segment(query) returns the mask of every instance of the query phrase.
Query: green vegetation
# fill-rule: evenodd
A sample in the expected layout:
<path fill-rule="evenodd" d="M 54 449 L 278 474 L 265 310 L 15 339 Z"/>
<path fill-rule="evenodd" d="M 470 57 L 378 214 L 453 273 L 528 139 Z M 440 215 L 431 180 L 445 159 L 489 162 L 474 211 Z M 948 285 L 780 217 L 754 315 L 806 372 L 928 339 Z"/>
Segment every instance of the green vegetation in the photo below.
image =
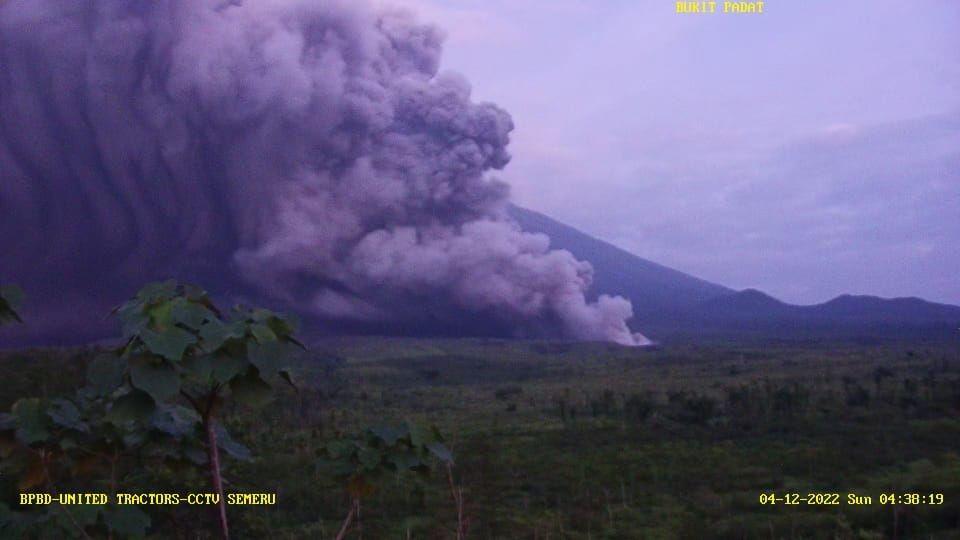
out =
<path fill-rule="evenodd" d="M 803 343 L 686 345 L 654 350 L 630 349 L 609 345 L 511 341 L 342 338 L 313 341 L 308 352 L 293 348 L 285 353 L 289 385 L 278 372 L 270 406 L 250 407 L 236 399 L 229 381 L 216 417 L 223 426 L 216 444 L 230 459 L 221 465 L 226 493 L 277 493 L 276 505 L 227 506 L 231 530 L 235 538 L 654 538 L 955 538 L 960 521 L 960 357 L 956 343 Z M 137 385 L 128 360 L 146 350 L 177 367 L 180 383 L 196 401 L 211 387 L 187 383 L 180 345 L 151 343 L 142 337 L 125 343 L 127 386 L 146 394 L 171 415 L 161 422 L 155 410 L 145 428 L 123 427 L 111 440 L 124 442 L 115 483 L 128 492 L 175 493 L 210 492 L 209 468 L 200 412 L 171 397 L 173 379 Z M 97 393 L 89 406 L 74 398 L 80 418 L 57 398 L 73 393 L 90 395 L 93 374 L 106 373 L 102 350 L 92 349 L 16 351 L 0 354 L 0 406 L 14 408 L 12 421 L 42 419 L 16 435 L 22 440 L 63 441 L 68 434 L 79 446 L 103 444 L 84 438 L 118 429 L 109 410 L 97 415 Z M 205 538 L 220 535 L 215 507 L 147 506 L 105 509 L 88 528 L 91 537 L 145 534 L 149 538 Z M 21 507 L 17 503 L 31 455 L 6 450 L 0 474 L 0 536 L 8 537 L 15 526 L 33 535 L 81 536 L 57 507 Z M 98 460 L 84 476 L 83 464 L 63 449 L 54 451 L 61 490 L 109 492 L 109 470 Z M 760 505 L 760 494 L 841 493 L 841 505 Z M 880 494 L 944 494 L 943 504 L 879 504 Z M 261 344 L 253 330 L 257 318 L 245 311 L 243 339 L 247 346 Z M 850 493 L 874 497 L 871 505 L 846 504 Z M 207 350 L 198 332 L 184 350 Z M 49 485 L 37 476 L 29 490 L 47 494 Z M 51 443 L 33 442 L 32 453 Z"/>
<path fill-rule="evenodd" d="M 9 537 L 60 535 L 82 538 L 146 535 L 154 522 L 142 504 L 177 505 L 179 490 L 176 479 L 196 486 L 199 469 L 211 480 L 208 503 L 216 507 L 216 535 L 231 538 L 220 451 L 240 461 L 251 461 L 251 450 L 234 440 L 221 421 L 226 409 L 240 405 L 255 409 L 270 401 L 277 382 L 282 381 L 295 388 L 290 364 L 300 343 L 293 337 L 295 323 L 269 310 L 237 307 L 225 318 L 202 289 L 170 281 L 149 285 L 116 311 L 123 328 L 124 343 L 118 350 L 97 352 L 86 364 L 85 384 L 68 397 L 35 397 L 18 397 L 7 414 L 0 415 L 0 472 L 16 478 L 14 504 L 0 503 L 0 532 Z M 343 479 L 354 504 L 337 538 L 345 536 L 360 507 L 360 499 L 376 490 L 374 480 L 386 471 L 430 473 L 430 455 L 443 460 L 451 472 L 452 457 L 437 429 L 408 424 L 401 428 L 368 428 L 364 439 L 332 441 L 325 447 L 325 461 L 336 469 L 334 477 Z M 34 494 L 43 507 L 37 512 L 14 511 L 13 505 L 25 506 L 21 494 Z M 18 321 L 11 295 L 5 293 L 3 308 Z"/>
<path fill-rule="evenodd" d="M 231 441 L 228 434 L 218 422 L 219 412 L 228 398 L 252 406 L 261 406 L 272 398 L 271 379 L 278 377 L 293 385 L 287 362 L 292 355 L 291 346 L 300 345 L 292 336 L 296 326 L 284 317 L 267 310 L 237 307 L 225 321 L 205 292 L 197 288 L 169 281 L 147 286 L 134 299 L 117 309 L 126 342 L 119 354 L 121 362 L 120 369 L 103 368 L 90 374 L 91 383 L 98 373 L 121 372 L 121 380 L 129 380 L 131 388 L 111 405 L 107 418 L 122 414 L 122 420 L 146 420 L 156 413 L 157 405 L 184 399 L 191 407 L 170 409 L 169 415 L 159 417 L 175 426 L 187 420 L 186 432 L 202 430 L 212 490 L 218 497 L 218 524 L 223 538 L 230 537 L 218 447 L 237 457 L 249 452 Z M 176 427 L 169 434 L 175 437 L 183 431 Z"/>

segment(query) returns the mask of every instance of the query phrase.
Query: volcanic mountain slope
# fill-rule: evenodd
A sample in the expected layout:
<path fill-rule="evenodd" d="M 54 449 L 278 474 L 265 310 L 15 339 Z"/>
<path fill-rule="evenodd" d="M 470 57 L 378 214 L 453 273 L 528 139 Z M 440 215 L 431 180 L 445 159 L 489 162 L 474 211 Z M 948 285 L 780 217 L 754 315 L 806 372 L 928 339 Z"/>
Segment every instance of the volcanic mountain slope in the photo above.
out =
<path fill-rule="evenodd" d="M 551 247 L 568 250 L 581 260 L 590 261 L 595 271 L 592 293 L 620 294 L 633 302 L 635 317 L 639 319 L 658 318 L 681 313 L 711 299 L 734 294 L 734 290 L 700 279 L 634 255 L 613 245 L 590 236 L 576 229 L 537 212 L 512 205 L 509 212 L 525 231 L 545 234 L 551 238 Z"/>
<path fill-rule="evenodd" d="M 859 339 L 955 337 L 960 323 L 960 307 L 929 302 L 918 298 L 885 299 L 872 296 L 843 295 L 822 304 L 803 306 L 788 304 L 755 289 L 738 291 L 698 278 L 642 258 L 534 211 L 512 206 L 509 213 L 525 231 L 549 235 L 552 248 L 569 250 L 578 259 L 589 261 L 594 269 L 594 282 L 588 294 L 593 300 L 601 294 L 618 294 L 633 302 L 635 316 L 630 325 L 659 342 L 711 338 L 738 340 L 743 338 L 790 339 L 854 338 Z M 329 320 L 307 325 L 308 329 L 324 329 L 323 333 L 468 336 L 504 335 L 504 329 L 488 328 L 465 314 L 462 318 L 448 321 L 444 328 L 415 325 L 369 325 Z M 23 341 L 12 340 L 24 330 L 19 327 L 0 331 L 0 344 L 15 345 L 72 344 L 107 335 L 98 326 L 91 336 L 73 335 Z M 218 295 L 226 298 L 252 295 L 238 281 L 220 282 Z"/>
<path fill-rule="evenodd" d="M 594 266 L 594 280 L 591 293 L 619 294 L 632 301 L 635 313 L 633 324 L 655 340 L 677 336 L 706 335 L 736 338 L 746 335 L 777 338 L 802 337 L 939 337 L 955 335 L 960 324 L 960 307 L 930 302 L 917 298 L 886 299 L 873 296 L 843 295 L 822 304 L 804 306 L 788 304 L 754 289 L 735 291 L 644 259 L 534 211 L 514 206 L 509 211 L 524 230 L 549 235 L 552 248 L 566 249 L 580 259 L 589 261 Z"/>

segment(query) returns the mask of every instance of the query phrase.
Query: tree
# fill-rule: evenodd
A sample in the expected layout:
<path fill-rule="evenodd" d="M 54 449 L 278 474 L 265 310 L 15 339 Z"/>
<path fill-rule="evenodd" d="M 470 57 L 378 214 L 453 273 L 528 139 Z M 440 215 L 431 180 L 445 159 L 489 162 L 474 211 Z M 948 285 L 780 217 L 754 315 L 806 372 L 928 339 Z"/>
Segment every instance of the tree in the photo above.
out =
<path fill-rule="evenodd" d="M 207 465 L 213 490 L 219 497 L 218 520 L 222 538 L 230 538 L 224 497 L 219 450 L 226 432 L 218 422 L 219 413 L 226 399 L 254 407 L 263 405 L 273 397 L 271 383 L 282 381 L 293 386 L 292 377 L 287 363 L 295 347 L 304 348 L 293 336 L 297 324 L 289 318 L 268 310 L 236 307 L 225 318 L 203 289 L 171 281 L 147 285 L 132 299 L 115 311 L 121 320 L 126 343 L 119 354 L 126 362 L 126 375 L 133 390 L 124 396 L 124 403 L 140 415 L 152 414 L 157 404 L 185 400 L 199 419 L 206 443 Z"/>
<path fill-rule="evenodd" d="M 430 474 L 432 461 L 439 460 L 447 467 L 452 494 L 458 506 L 457 538 L 462 539 L 465 533 L 462 512 L 462 491 L 454 487 L 452 475 L 453 455 L 443 442 L 443 437 L 435 426 L 426 427 L 410 422 L 398 427 L 386 426 L 367 429 L 360 436 L 331 441 L 324 446 L 318 464 L 318 469 L 343 481 L 351 502 L 350 509 L 336 538 L 342 540 L 360 511 L 361 500 L 375 492 L 381 479 L 391 473 L 411 472 L 423 475 Z"/>
<path fill-rule="evenodd" d="M 273 382 L 294 383 L 286 363 L 294 347 L 303 346 L 293 337 L 295 322 L 268 310 L 236 307 L 225 318 L 201 288 L 170 281 L 147 285 L 132 299 L 115 310 L 121 322 L 125 343 L 118 351 L 98 356 L 88 367 L 87 382 L 73 397 L 48 400 L 27 397 L 14 404 L 10 414 L 0 415 L 0 444 L 5 465 L 12 462 L 22 472 L 18 486 L 22 491 L 43 485 L 55 492 L 58 482 L 102 471 L 104 463 L 109 471 L 109 491 L 116 494 L 118 467 L 127 464 L 130 470 L 142 469 L 150 461 L 203 464 L 207 469 L 212 487 L 219 497 L 217 521 L 223 538 L 230 538 L 221 471 L 220 449 L 237 459 L 250 459 L 250 450 L 235 441 L 218 421 L 223 402 L 230 400 L 257 407 L 270 400 Z M 103 509 L 106 529 L 134 535 L 143 534 L 150 522 L 149 517 L 134 506 Z M 97 522 L 99 510 L 76 516 L 76 511 L 62 508 L 65 524 L 86 538 L 86 529 Z M 3 320 L 19 320 L 14 311 L 17 290 L 4 288 Z M 16 522 L 8 510 L 0 508 L 0 525 Z"/>
<path fill-rule="evenodd" d="M 225 316 L 201 288 L 169 281 L 151 284 L 114 311 L 122 324 L 123 346 L 98 355 L 87 366 L 86 383 L 72 395 L 53 399 L 23 398 L 14 403 L 9 414 L 0 414 L 0 474 L 14 473 L 20 493 L 43 488 L 46 494 L 77 493 L 98 484 L 113 502 L 123 485 L 142 483 L 155 475 L 187 470 L 206 473 L 218 498 L 216 519 L 223 539 L 230 536 L 224 496 L 220 452 L 235 459 L 250 460 L 252 452 L 232 438 L 219 419 L 227 401 L 257 407 L 271 400 L 274 384 L 295 385 L 288 365 L 300 343 L 294 337 L 296 322 L 272 311 L 237 306 Z M 429 473 L 434 459 L 445 464 L 452 496 L 457 504 L 457 539 L 466 535 L 462 490 L 454 485 L 451 454 L 437 429 L 408 423 L 402 426 L 370 428 L 357 437 L 332 441 L 322 449 L 323 461 L 333 475 L 344 480 L 352 505 L 339 536 L 344 536 L 359 513 L 360 499 L 374 491 L 385 473 Z M 47 505 L 30 512 L 15 512 L 0 502 L 0 535 L 7 537 L 44 536 L 55 530 L 71 537 L 144 536 L 151 525 L 151 516 L 133 504 Z M 19 289 L 3 288 L 0 322 L 20 321 L 15 311 L 20 299 Z"/>

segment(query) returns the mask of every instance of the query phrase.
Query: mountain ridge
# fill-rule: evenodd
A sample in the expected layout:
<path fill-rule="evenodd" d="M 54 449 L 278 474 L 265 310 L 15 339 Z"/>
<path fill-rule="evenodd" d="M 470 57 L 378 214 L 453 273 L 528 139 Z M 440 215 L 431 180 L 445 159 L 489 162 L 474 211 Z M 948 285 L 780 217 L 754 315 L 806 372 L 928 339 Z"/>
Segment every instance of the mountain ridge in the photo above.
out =
<path fill-rule="evenodd" d="M 511 205 L 508 213 L 525 231 L 545 234 L 550 237 L 552 249 L 566 249 L 579 259 L 588 261 L 595 267 L 595 273 L 591 293 L 594 297 L 601 293 L 622 295 L 634 301 L 635 314 L 639 316 L 662 309 L 675 310 L 679 307 L 692 306 L 713 298 L 736 293 L 735 290 L 710 282 L 640 257 L 608 242 L 603 241 L 533 210 Z M 632 280 L 643 279 L 643 290 L 631 291 Z"/>
<path fill-rule="evenodd" d="M 648 333 L 653 339 L 706 334 L 734 337 L 759 334 L 774 338 L 787 337 L 848 336 L 867 337 L 954 335 L 960 322 L 960 306 L 933 302 L 914 297 L 882 298 L 877 296 L 844 294 L 822 303 L 806 305 L 790 304 L 756 289 L 735 290 L 644 259 L 612 244 L 598 239 L 540 213 L 513 205 L 509 210 L 510 215 L 527 232 L 546 234 L 551 238 L 551 248 L 568 250 L 577 258 L 590 262 L 594 268 L 594 280 L 589 294 L 594 297 L 602 293 L 622 295 L 634 304 L 636 330 Z"/>
<path fill-rule="evenodd" d="M 594 269 L 594 280 L 586 295 L 593 300 L 601 294 L 620 295 L 630 300 L 635 308 L 630 328 L 660 343 L 676 342 L 798 339 L 817 340 L 838 338 L 869 342 L 889 338 L 956 339 L 960 325 L 960 307 L 912 297 L 886 299 L 875 296 L 845 294 L 819 304 L 794 306 L 756 289 L 735 290 L 685 273 L 643 258 L 534 211 L 514 206 L 507 211 L 524 231 L 549 235 L 551 248 L 568 250 L 578 259 L 590 262 Z M 469 313 L 426 325 L 413 322 L 383 324 L 378 322 L 323 319 L 300 313 L 312 335 L 390 335 L 464 337 L 508 336 L 511 329 L 494 325 L 480 315 Z M 0 347 L 76 345 L 110 338 L 116 333 L 115 320 L 94 318 L 86 321 L 81 331 L 58 331 L 35 325 L 0 328 Z M 253 301 L 263 302 L 238 279 L 232 279 L 229 267 L 216 266 L 201 272 L 189 272 L 177 279 L 216 284 L 211 292 L 218 299 L 230 303 Z M 64 310 L 44 311 L 42 306 L 28 304 L 24 313 L 32 321 L 47 319 L 57 322 L 76 315 Z"/>

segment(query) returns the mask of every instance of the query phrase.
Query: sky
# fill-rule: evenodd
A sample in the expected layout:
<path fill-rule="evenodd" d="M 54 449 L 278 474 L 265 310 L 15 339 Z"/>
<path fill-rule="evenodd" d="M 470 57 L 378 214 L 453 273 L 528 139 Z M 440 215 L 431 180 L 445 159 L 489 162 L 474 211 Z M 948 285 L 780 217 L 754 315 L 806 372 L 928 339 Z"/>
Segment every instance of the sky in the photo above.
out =
<path fill-rule="evenodd" d="M 459 72 L 471 80 L 474 100 L 495 102 L 513 115 L 512 161 L 499 176 L 511 184 L 515 201 L 644 257 L 734 289 L 756 288 L 793 303 L 819 303 L 844 293 L 918 297 L 960 305 L 960 1 L 848 0 L 767 0 L 763 14 L 676 14 L 673 0 L 382 0 L 409 8 L 445 29 L 447 37 L 442 69 Z"/>

